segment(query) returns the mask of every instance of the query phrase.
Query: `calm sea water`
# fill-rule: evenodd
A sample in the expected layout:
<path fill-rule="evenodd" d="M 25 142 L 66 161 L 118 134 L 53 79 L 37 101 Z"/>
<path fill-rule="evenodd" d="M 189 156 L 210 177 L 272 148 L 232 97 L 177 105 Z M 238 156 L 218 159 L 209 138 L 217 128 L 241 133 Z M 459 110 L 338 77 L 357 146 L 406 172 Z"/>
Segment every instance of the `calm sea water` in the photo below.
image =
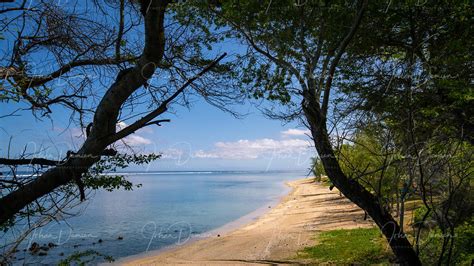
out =
<path fill-rule="evenodd" d="M 206 236 L 206 232 L 224 225 L 276 200 L 288 191 L 283 181 L 305 177 L 305 172 L 148 172 L 146 173 L 129 173 L 129 179 L 135 183 L 141 183 L 143 186 L 132 191 L 97 192 L 90 201 L 82 214 L 59 224 L 54 223 L 34 232 L 16 254 L 15 264 L 54 264 L 74 253 L 92 249 L 102 254 L 111 256 L 115 259 L 159 249 L 175 244 L 183 244 L 193 237 Z M 22 250 L 34 242 L 44 245 L 51 242 L 58 245 L 47 252 L 47 256 L 32 256 Z M 104 261 L 98 257 L 90 263 L 96 263 Z"/>

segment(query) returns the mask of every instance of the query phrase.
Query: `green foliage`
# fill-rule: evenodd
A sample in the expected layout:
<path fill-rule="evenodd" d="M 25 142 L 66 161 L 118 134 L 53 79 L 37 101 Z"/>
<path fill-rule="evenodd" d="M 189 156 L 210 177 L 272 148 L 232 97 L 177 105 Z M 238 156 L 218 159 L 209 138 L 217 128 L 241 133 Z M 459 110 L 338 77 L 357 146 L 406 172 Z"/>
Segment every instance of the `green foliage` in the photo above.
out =
<path fill-rule="evenodd" d="M 104 255 L 94 250 L 87 250 L 85 251 L 77 252 L 71 255 L 67 258 L 63 260 L 61 260 L 58 264 L 59 266 L 80 265 L 87 265 L 92 262 L 99 258 L 103 258 L 106 262 L 112 262 L 115 260 L 110 256 Z"/>
<path fill-rule="evenodd" d="M 329 178 L 327 176 L 324 167 L 320 158 L 314 157 L 316 158 L 312 158 L 312 170 L 314 177 L 315 175 L 315 180 L 316 182 L 320 182 L 321 184 L 329 187 L 333 186 L 333 184 Z"/>
<path fill-rule="evenodd" d="M 81 179 L 85 189 L 89 189 L 93 190 L 102 189 L 109 191 L 120 189 L 129 190 L 141 186 L 141 184 L 134 184 L 122 175 L 115 175 L 114 172 L 120 169 L 124 169 L 133 164 L 140 165 L 144 165 L 160 158 L 161 154 L 151 154 L 141 155 L 119 154 L 112 156 L 104 156 L 84 174 Z M 6 232 L 16 225 L 20 219 L 30 219 L 35 216 L 40 215 L 47 211 L 48 207 L 41 204 L 32 204 L 27 208 L 26 208 L 15 215 L 15 217 L 0 225 L 0 230 Z M 68 199 L 76 198 L 78 196 L 77 183 L 72 182 L 55 190 L 58 194 L 63 195 Z"/>
<path fill-rule="evenodd" d="M 388 262 L 390 254 L 387 250 L 384 239 L 378 228 L 374 228 L 364 229 L 360 228 L 347 230 L 343 229 L 324 232 L 321 233 L 316 237 L 317 245 L 312 247 L 305 248 L 300 254 L 303 258 L 307 258 L 318 263 L 330 263 L 347 264 L 356 263 L 367 264 Z"/>
<path fill-rule="evenodd" d="M 469 221 L 465 221 L 463 225 L 459 226 L 455 229 L 455 240 L 454 259 L 454 263 L 459 263 L 463 265 L 470 265 L 474 259 L 474 218 Z"/>
<path fill-rule="evenodd" d="M 423 218 L 427 212 L 427 210 L 426 206 L 421 206 L 414 210 L 413 218 L 413 222 L 418 225 L 421 225 L 422 221 L 423 223 Z"/>
<path fill-rule="evenodd" d="M 401 1 L 395 2 L 369 1 L 362 23 L 341 58 L 334 73 L 328 113 L 330 122 L 342 121 L 333 128 L 347 128 L 351 139 L 337 147 L 336 156 L 344 173 L 374 194 L 384 207 L 392 207 L 396 197 L 399 203 L 401 191 L 409 193 L 402 195 L 416 199 L 435 199 L 430 203 L 433 211 L 447 211 L 447 221 L 437 221 L 439 225 L 464 221 L 472 215 L 466 214 L 469 198 L 471 182 L 467 181 L 472 173 L 472 154 L 459 154 L 458 147 L 472 149 L 474 91 L 472 85 L 472 32 L 473 6 L 467 1 L 446 1 L 441 3 L 434 1 Z M 276 1 L 224 1 L 217 7 L 196 0 L 186 2 L 198 12 L 192 14 L 193 19 L 226 32 L 225 38 L 236 38 L 248 46 L 237 58 L 237 70 L 233 77 L 249 98 L 270 100 L 284 106 L 289 112 L 277 117 L 289 120 L 302 118 L 301 98 L 308 98 L 306 92 L 313 93 L 317 103 L 321 103 L 330 64 L 356 13 L 357 5 L 346 1 L 301 1 L 302 5 L 290 0 Z M 325 173 L 320 159 L 314 159 L 313 170 L 316 177 Z M 420 181 L 430 190 L 421 192 Z"/>
<path fill-rule="evenodd" d="M 85 187 L 92 189 L 98 189 L 102 188 L 108 191 L 112 191 L 116 189 L 122 188 L 126 190 L 132 190 L 134 186 L 132 182 L 128 181 L 123 175 L 110 175 L 118 169 L 122 169 L 126 168 L 131 164 L 141 165 L 149 163 L 160 158 L 162 156 L 158 154 L 135 155 L 123 154 L 117 154 L 117 155 L 106 157 L 102 159 L 89 169 L 89 171 L 83 175 L 83 180 Z M 140 187 L 142 185 L 137 183 L 136 187 Z"/>
<path fill-rule="evenodd" d="M 324 169 L 324 167 L 320 158 L 314 157 L 316 158 L 312 158 L 312 169 L 313 175 L 319 180 L 317 181 L 321 181 L 321 177 L 326 175 L 326 173 Z"/>
<path fill-rule="evenodd" d="M 471 73 L 473 72 L 472 55 L 473 34 L 471 26 L 474 18 L 473 6 L 467 1 L 448 1 L 440 5 L 435 1 L 425 1 L 420 5 L 413 5 L 402 2 L 393 2 L 383 13 L 381 7 L 386 4 L 382 2 L 370 4 L 367 14 L 368 19 L 361 25 L 360 32 L 369 32 L 373 34 L 361 34 L 348 49 L 348 58 L 358 58 L 346 61 L 341 70 L 345 81 L 339 84 L 342 90 L 356 100 L 358 109 L 378 114 L 392 127 L 406 130 L 410 127 L 414 127 L 416 142 L 438 135 L 474 141 L 471 133 L 474 129 L 473 107 L 474 103 L 474 90 Z M 410 116 L 415 122 L 410 125 Z"/>
<path fill-rule="evenodd" d="M 275 1 L 245 1 L 233 0 L 220 2 L 218 7 L 211 5 L 204 1 L 189 1 L 179 7 L 179 16 L 187 21 L 203 25 L 213 29 L 210 40 L 214 34 L 215 40 L 236 39 L 254 48 L 246 51 L 239 51 L 236 59 L 233 77 L 249 98 L 258 99 L 266 99 L 284 105 L 288 105 L 295 100 L 300 101 L 299 96 L 295 96 L 295 92 L 301 89 L 302 80 L 298 78 L 295 72 L 305 73 L 305 66 L 309 57 L 314 55 L 319 48 L 323 48 L 323 54 L 334 48 L 343 37 L 355 14 L 356 6 L 345 1 L 304 1 L 297 3 L 291 0 Z M 269 54 L 273 59 L 263 56 L 257 49 Z M 324 34 L 324 48 L 318 39 Z M 315 72 L 323 71 L 318 63 Z M 310 73 L 316 76 L 322 73 Z M 327 25 L 331 25 L 329 29 L 325 29 Z"/>
<path fill-rule="evenodd" d="M 0 224 L 0 230 L 4 232 L 5 233 L 12 227 L 15 225 L 15 221 L 16 217 L 14 217 L 10 219 L 5 222 L 6 223 Z"/>
<path fill-rule="evenodd" d="M 113 176 L 105 175 L 101 175 L 94 177 L 84 177 L 84 183 L 85 187 L 92 189 L 97 189 L 102 188 L 110 192 L 117 189 L 122 188 L 126 190 L 132 190 L 134 186 L 132 182 L 128 181 L 124 176 L 120 175 L 111 175 Z M 137 183 L 136 187 L 140 187 L 142 185 Z"/>
<path fill-rule="evenodd" d="M 427 231 L 421 243 L 420 257 L 424 265 L 433 265 L 438 264 L 438 262 L 444 240 L 452 237 L 454 240 L 454 246 L 450 261 L 452 265 L 471 265 L 471 263 L 474 258 L 474 219 L 469 220 L 454 229 L 454 235 L 448 232 L 444 233 L 438 228 Z M 448 252 L 446 250 L 440 265 L 445 265 L 447 262 Z"/>
<path fill-rule="evenodd" d="M 350 178 L 364 181 L 360 183 L 365 186 L 367 190 L 380 194 L 381 197 L 390 197 L 398 189 L 400 178 L 398 172 L 399 170 L 396 163 L 400 156 L 393 148 L 390 137 L 390 131 L 381 125 L 371 124 L 367 124 L 365 127 L 357 131 L 352 141 L 346 144 L 342 144 L 336 155 L 343 172 Z"/>

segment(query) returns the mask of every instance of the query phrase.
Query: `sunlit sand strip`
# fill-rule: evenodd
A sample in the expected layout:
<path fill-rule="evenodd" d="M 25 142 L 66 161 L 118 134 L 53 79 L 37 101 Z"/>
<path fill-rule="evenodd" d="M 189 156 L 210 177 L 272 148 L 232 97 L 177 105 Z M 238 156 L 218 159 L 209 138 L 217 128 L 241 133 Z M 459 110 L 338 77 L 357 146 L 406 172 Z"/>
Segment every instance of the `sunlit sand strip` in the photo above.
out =
<path fill-rule="evenodd" d="M 363 221 L 364 212 L 355 205 L 345 198 L 340 196 L 337 190 L 330 191 L 328 187 L 313 182 L 313 179 L 307 178 L 286 183 L 292 188 L 290 193 L 282 198 L 279 204 L 271 209 L 256 220 L 232 231 L 222 232 L 213 231 L 208 238 L 192 242 L 160 252 L 151 252 L 118 261 L 116 264 L 125 265 L 228 265 L 253 264 L 257 265 L 266 264 L 292 264 L 305 262 L 296 257 L 297 251 L 302 249 L 306 246 L 314 245 L 316 232 L 335 229 L 346 229 L 375 226 L 370 220 Z"/>

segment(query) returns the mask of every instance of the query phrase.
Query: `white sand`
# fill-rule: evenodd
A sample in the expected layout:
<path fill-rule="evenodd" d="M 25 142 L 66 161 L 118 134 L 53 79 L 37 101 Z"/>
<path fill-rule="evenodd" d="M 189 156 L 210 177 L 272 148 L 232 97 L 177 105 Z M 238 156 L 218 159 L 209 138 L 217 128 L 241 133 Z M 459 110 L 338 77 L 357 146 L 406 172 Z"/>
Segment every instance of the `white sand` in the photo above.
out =
<path fill-rule="evenodd" d="M 281 200 L 279 204 L 253 222 L 230 232 L 223 232 L 202 240 L 196 241 L 161 252 L 151 252 L 118 261 L 117 264 L 128 265 L 210 265 L 263 264 L 288 264 L 305 262 L 297 257 L 297 252 L 307 246 L 315 245 L 317 232 L 335 229 L 345 229 L 375 226 L 372 222 L 363 220 L 364 214 L 362 210 L 345 198 L 340 196 L 337 190 L 330 191 L 328 187 L 313 182 L 310 178 L 286 183 L 293 190 Z"/>

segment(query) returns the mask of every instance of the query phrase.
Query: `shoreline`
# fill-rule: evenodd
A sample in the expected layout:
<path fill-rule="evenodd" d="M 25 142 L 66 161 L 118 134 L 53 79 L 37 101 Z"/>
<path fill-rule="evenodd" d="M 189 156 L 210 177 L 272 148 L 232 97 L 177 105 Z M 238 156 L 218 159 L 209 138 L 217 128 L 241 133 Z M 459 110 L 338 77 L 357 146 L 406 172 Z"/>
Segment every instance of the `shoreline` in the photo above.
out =
<path fill-rule="evenodd" d="M 245 226 L 257 221 L 260 218 L 269 212 L 274 207 L 280 204 L 284 199 L 287 195 L 291 193 L 293 189 L 289 184 L 291 180 L 283 181 L 282 188 L 282 192 L 278 195 L 272 198 L 260 207 L 236 219 L 216 228 L 202 234 L 209 235 L 204 237 L 200 239 L 208 238 L 219 234 L 223 235 L 228 234 Z M 187 244 L 187 243 L 182 246 Z"/>
<path fill-rule="evenodd" d="M 274 201 L 270 208 L 266 205 L 234 221 L 206 233 L 206 237 L 192 239 L 182 245 L 173 245 L 166 248 L 130 256 L 120 259 L 112 264 L 119 265 L 151 265 L 174 264 L 197 265 L 220 264 L 248 264 L 277 263 L 281 264 L 302 263 L 301 259 L 297 257 L 297 252 L 305 247 L 314 245 L 317 232 L 335 229 L 345 229 L 365 227 L 374 227 L 372 222 L 363 220 L 364 215 L 363 211 L 345 198 L 340 196 L 337 190 L 330 191 L 327 187 L 314 182 L 312 178 L 305 178 L 284 182 L 291 190 Z"/>
<path fill-rule="evenodd" d="M 102 263 L 99 265 L 133 265 L 135 261 L 138 261 L 142 259 L 161 255 L 161 254 L 183 248 L 196 242 L 211 238 L 216 236 L 229 234 L 255 222 L 270 211 L 274 207 L 278 205 L 289 195 L 293 192 L 294 188 L 291 187 L 290 183 L 301 179 L 295 179 L 293 180 L 287 180 L 282 182 L 282 192 L 265 203 L 260 207 L 238 218 L 206 232 L 201 233 L 191 237 L 185 243 L 179 244 L 173 244 L 159 249 L 142 252 L 138 254 L 128 256 L 120 258 L 114 262 L 110 263 Z"/>

